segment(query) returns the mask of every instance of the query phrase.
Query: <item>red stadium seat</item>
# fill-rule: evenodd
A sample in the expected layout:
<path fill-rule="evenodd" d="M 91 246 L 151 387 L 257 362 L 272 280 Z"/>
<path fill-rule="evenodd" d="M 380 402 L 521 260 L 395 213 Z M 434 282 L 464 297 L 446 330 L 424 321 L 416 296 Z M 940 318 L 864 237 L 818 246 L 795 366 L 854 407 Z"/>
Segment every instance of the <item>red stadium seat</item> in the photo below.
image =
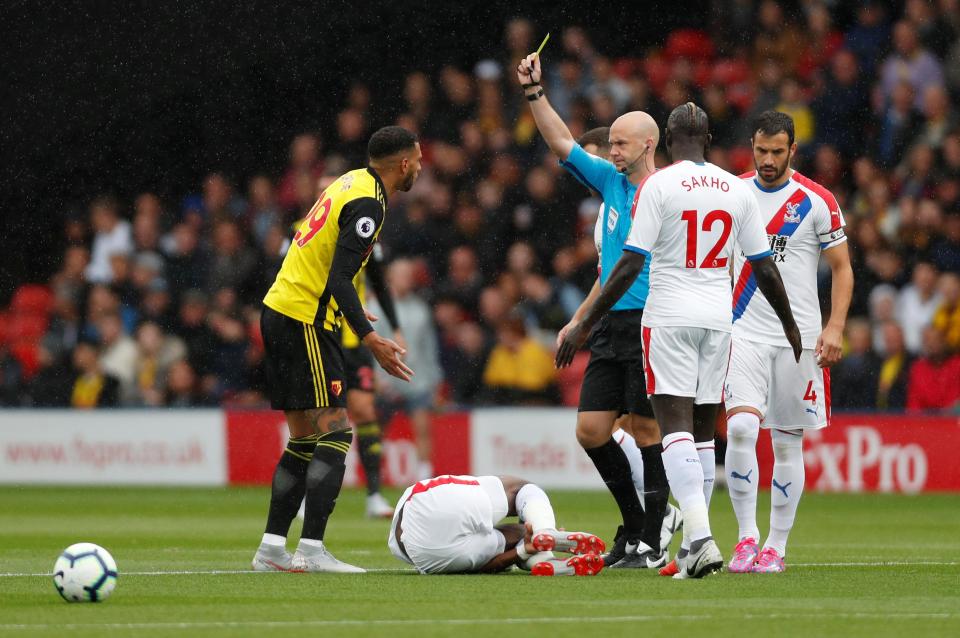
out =
<path fill-rule="evenodd" d="M 581 383 L 590 359 L 590 351 L 582 350 L 575 355 L 571 365 L 558 371 L 557 381 L 561 396 L 562 404 L 566 406 L 577 406 L 579 403 Z"/>
<path fill-rule="evenodd" d="M 31 340 L 37 340 L 46 332 L 48 324 L 48 320 L 47 316 L 38 314 L 24 314 L 20 313 L 14 314 L 11 313 L 7 318 L 6 322 L 6 336 L 9 341 L 14 341 L 26 339 Z"/>
<path fill-rule="evenodd" d="M 714 56 L 714 46 L 708 34 L 704 31 L 693 29 L 681 29 L 673 32 L 668 36 L 665 47 L 665 53 L 670 59 L 687 58 L 693 61 L 708 60 Z"/>
<path fill-rule="evenodd" d="M 739 146 L 729 150 L 728 158 L 734 173 L 740 174 L 754 170 L 754 166 L 753 153 L 751 147 Z"/>
<path fill-rule="evenodd" d="M 24 313 L 48 315 L 52 308 L 54 300 L 52 292 L 45 286 L 33 284 L 27 284 L 19 287 L 14 294 L 10 306 L 10 310 L 19 313 Z"/>
<path fill-rule="evenodd" d="M 749 65 L 745 60 L 729 58 L 718 60 L 713 64 L 712 73 L 712 82 L 723 85 L 728 87 L 732 85 L 746 83 L 751 80 L 751 70 Z"/>
<path fill-rule="evenodd" d="M 653 92 L 659 96 L 662 92 L 664 87 L 669 80 L 671 75 L 671 66 L 668 61 L 661 56 L 657 55 L 650 55 L 643 62 L 643 72 L 647 79 L 647 81 Z"/>
<path fill-rule="evenodd" d="M 13 357 L 19 361 L 23 368 L 23 378 L 28 379 L 34 375 L 39 367 L 39 350 L 37 341 L 33 340 L 20 340 L 13 342 L 10 346 L 10 352 Z"/>

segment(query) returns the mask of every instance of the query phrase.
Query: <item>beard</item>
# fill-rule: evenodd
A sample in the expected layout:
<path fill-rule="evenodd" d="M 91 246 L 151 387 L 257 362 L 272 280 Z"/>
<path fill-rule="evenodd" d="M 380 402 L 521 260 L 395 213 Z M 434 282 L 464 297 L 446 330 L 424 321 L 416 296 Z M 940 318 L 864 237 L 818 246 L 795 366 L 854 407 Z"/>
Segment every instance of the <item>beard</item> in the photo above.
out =
<path fill-rule="evenodd" d="M 764 180 L 770 182 L 775 182 L 781 179 L 790 166 L 792 156 L 787 158 L 787 161 L 782 166 L 764 167 L 765 168 L 771 168 L 774 170 L 774 174 L 772 178 L 768 178 L 761 168 L 762 167 L 757 167 L 757 174 Z"/>
<path fill-rule="evenodd" d="M 399 186 L 399 190 L 403 192 L 408 192 L 411 188 L 416 179 L 417 175 L 412 171 L 406 175 L 403 180 Z"/>

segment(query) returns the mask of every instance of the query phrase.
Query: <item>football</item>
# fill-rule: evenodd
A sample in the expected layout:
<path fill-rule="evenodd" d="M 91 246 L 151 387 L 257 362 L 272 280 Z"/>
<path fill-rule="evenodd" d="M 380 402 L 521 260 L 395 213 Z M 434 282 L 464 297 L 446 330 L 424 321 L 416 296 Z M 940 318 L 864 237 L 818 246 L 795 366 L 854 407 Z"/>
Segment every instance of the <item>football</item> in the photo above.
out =
<path fill-rule="evenodd" d="M 53 577 L 54 585 L 61 596 L 69 602 L 99 602 L 105 600 L 115 588 L 117 579 L 117 569 L 116 562 L 107 550 L 93 543 L 76 543 L 66 548 L 55 561 Z"/>

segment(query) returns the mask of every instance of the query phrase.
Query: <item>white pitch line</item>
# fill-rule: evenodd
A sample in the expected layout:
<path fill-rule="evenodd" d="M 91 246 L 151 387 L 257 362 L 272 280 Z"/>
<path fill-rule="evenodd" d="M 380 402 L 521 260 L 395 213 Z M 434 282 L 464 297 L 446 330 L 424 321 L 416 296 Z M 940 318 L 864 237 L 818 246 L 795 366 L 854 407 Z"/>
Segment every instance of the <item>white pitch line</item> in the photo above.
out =
<path fill-rule="evenodd" d="M 826 562 L 804 563 L 791 563 L 787 565 L 790 567 L 884 567 L 907 566 L 955 566 L 960 565 L 960 561 L 877 561 L 875 562 Z"/>
<path fill-rule="evenodd" d="M 789 568 L 851 567 L 872 567 L 879 568 L 909 566 L 960 566 L 960 561 L 881 561 L 879 562 L 827 562 L 805 563 L 790 563 Z M 245 570 L 178 570 L 156 571 L 121 571 L 120 576 L 163 576 L 186 575 L 224 575 L 247 574 L 274 574 L 282 572 L 257 572 L 247 569 Z M 367 573 L 386 573 L 405 574 L 416 573 L 414 569 L 402 568 L 366 568 Z M 0 574 L 0 578 L 29 577 L 51 577 L 52 573 L 7 572 Z"/>
<path fill-rule="evenodd" d="M 744 619 L 850 618 L 855 619 L 911 619 L 946 620 L 957 618 L 958 614 L 949 612 L 911 613 L 850 613 L 846 612 L 832 613 L 819 611 L 815 613 L 723 614 L 678 615 L 671 613 L 656 615 L 557 617 L 544 616 L 527 618 L 427 619 L 381 619 L 359 620 L 353 619 L 331 620 L 263 621 L 218 621 L 135 623 L 80 623 L 0 624 L 0 630 L 29 630 L 52 629 L 62 630 L 83 629 L 177 629 L 236 628 L 331 627 L 344 626 L 394 626 L 443 625 L 462 626 L 485 625 L 566 624 L 642 622 L 660 622 L 666 619 L 673 621 L 690 621 Z"/>
<path fill-rule="evenodd" d="M 242 570 L 179 570 L 157 571 L 121 571 L 119 576 L 162 576 L 185 575 L 227 575 L 250 574 L 279 574 L 284 572 L 260 572 L 249 569 Z M 365 568 L 367 573 L 416 573 L 416 570 L 400 568 L 395 569 L 387 568 Z M 10 572 L 8 573 L 0 573 L 0 578 L 7 577 L 52 577 L 53 573 L 22 573 Z"/>

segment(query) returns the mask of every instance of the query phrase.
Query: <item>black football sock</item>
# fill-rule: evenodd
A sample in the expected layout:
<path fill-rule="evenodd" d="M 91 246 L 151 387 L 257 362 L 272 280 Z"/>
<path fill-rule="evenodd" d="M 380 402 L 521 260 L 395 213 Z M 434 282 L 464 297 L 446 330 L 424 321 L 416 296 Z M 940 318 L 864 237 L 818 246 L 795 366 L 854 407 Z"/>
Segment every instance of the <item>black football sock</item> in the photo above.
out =
<path fill-rule="evenodd" d="M 669 495 L 669 487 L 662 458 L 662 444 L 658 443 L 640 449 L 643 460 L 644 472 L 645 519 L 642 540 L 656 552 L 660 553 L 660 535 Z"/>
<path fill-rule="evenodd" d="M 270 505 L 265 533 L 286 537 L 291 523 L 299 508 L 305 493 L 307 472 L 318 438 L 316 434 L 304 437 L 289 439 L 286 448 L 278 462 L 273 478 Z"/>
<path fill-rule="evenodd" d="M 377 494 L 380 489 L 380 469 L 382 452 L 381 429 L 378 422 L 370 422 L 355 426 L 358 443 L 360 461 L 364 471 L 368 495 Z"/>
<path fill-rule="evenodd" d="M 630 466 L 625 453 L 612 437 L 607 442 L 596 448 L 585 449 L 615 500 L 621 513 L 626 537 L 633 540 L 642 533 L 644 524 L 644 511 L 641 505 L 632 479 Z"/>
<path fill-rule="evenodd" d="M 306 507 L 301 539 L 322 540 L 329 517 L 333 511 L 341 488 L 345 470 L 345 458 L 353 438 L 352 430 L 341 430 L 322 434 L 317 441 L 313 456 L 306 473 Z"/>

